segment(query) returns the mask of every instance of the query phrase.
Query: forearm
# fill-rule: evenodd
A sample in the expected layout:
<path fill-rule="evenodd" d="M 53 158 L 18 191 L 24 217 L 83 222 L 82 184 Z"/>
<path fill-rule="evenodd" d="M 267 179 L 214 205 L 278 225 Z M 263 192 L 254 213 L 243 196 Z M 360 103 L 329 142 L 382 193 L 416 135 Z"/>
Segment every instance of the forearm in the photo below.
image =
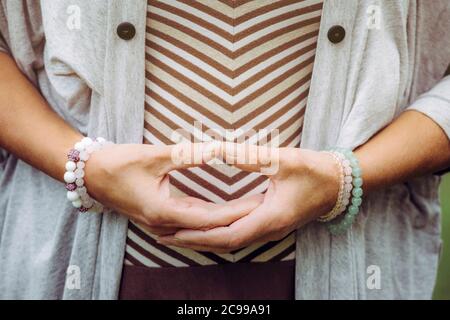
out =
<path fill-rule="evenodd" d="M 450 166 L 450 141 L 442 129 L 431 119 L 419 112 L 413 111 L 407 111 L 392 123 L 377 134 L 365 144 L 356 150 L 356 155 L 360 160 L 364 181 L 364 189 L 366 193 L 379 188 L 402 182 L 414 177 L 439 171 Z"/>
<path fill-rule="evenodd" d="M 5 54 L 0 52 L 0 146 L 7 150 L 26 162 L 58 180 L 63 180 L 65 162 L 67 161 L 66 152 L 73 146 L 75 142 L 81 139 L 81 134 L 75 130 L 56 114 L 49 106 L 36 89 L 20 71 L 12 59 Z"/>

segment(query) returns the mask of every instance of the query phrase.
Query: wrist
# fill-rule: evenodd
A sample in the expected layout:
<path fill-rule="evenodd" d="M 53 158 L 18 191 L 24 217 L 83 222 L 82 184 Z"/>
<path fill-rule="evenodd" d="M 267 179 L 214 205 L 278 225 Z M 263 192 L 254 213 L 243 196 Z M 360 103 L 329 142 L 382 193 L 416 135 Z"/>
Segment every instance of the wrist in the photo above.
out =
<path fill-rule="evenodd" d="M 86 164 L 93 153 L 100 150 L 111 143 L 102 138 L 91 139 L 91 138 L 86 137 L 74 144 L 73 148 L 67 153 L 67 161 L 65 165 L 64 181 L 66 182 L 67 198 L 78 211 L 83 212 L 94 212 L 99 213 L 103 211 L 103 207 L 99 202 L 92 198 L 87 189 L 85 183 L 86 176 L 85 173 Z"/>
<path fill-rule="evenodd" d="M 332 210 L 337 201 L 340 188 L 340 183 L 339 168 L 331 154 L 322 152 L 303 150 L 302 161 L 307 167 L 307 174 L 311 179 L 313 192 L 314 196 L 311 200 L 315 199 L 314 212 L 314 218 L 318 218 L 323 215 Z"/>

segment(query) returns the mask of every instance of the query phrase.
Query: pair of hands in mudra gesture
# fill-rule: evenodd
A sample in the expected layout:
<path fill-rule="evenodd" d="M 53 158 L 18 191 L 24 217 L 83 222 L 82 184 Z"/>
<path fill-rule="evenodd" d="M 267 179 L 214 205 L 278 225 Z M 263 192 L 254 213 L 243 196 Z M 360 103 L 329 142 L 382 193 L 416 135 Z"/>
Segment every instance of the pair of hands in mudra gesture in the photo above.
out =
<path fill-rule="evenodd" d="M 328 212 L 335 204 L 339 187 L 338 169 L 333 159 L 329 154 L 296 148 L 275 148 L 271 149 L 243 144 L 219 143 L 165 146 L 137 145 L 114 145 L 94 153 L 87 163 L 85 183 L 91 195 L 105 205 L 127 216 L 159 236 L 159 242 L 163 244 L 221 253 L 235 250 L 257 242 L 279 240 L 294 230 Z M 235 200 L 222 204 L 215 204 L 191 197 L 170 197 L 168 173 L 173 170 L 195 166 L 209 161 L 218 157 L 243 170 L 263 173 L 270 166 L 269 186 L 266 193 Z"/>

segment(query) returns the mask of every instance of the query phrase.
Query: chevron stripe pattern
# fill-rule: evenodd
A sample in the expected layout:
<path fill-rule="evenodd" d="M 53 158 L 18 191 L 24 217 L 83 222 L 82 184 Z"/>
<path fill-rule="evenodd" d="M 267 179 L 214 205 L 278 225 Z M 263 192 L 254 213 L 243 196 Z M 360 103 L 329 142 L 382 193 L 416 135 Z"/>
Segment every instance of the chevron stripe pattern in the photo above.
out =
<path fill-rule="evenodd" d="M 181 137 L 195 142 L 216 139 L 262 144 L 272 141 L 272 145 L 298 147 L 300 143 L 303 120 L 312 73 L 322 9 L 322 0 L 197 0 L 148 0 L 146 40 L 146 82 L 144 143 L 162 145 L 178 143 Z M 125 264 L 152 267 L 180 267 L 206 265 L 235 262 L 258 262 L 288 260 L 295 258 L 295 237 L 292 233 L 280 241 L 256 244 L 229 254 L 216 254 L 163 246 L 157 243 L 154 236 L 142 227 L 130 222 L 127 242 Z M 229 165 L 209 165 L 171 172 L 170 179 L 174 195 L 187 195 L 218 203 L 264 192 L 268 183 L 267 178 L 257 173 L 243 172 Z"/>

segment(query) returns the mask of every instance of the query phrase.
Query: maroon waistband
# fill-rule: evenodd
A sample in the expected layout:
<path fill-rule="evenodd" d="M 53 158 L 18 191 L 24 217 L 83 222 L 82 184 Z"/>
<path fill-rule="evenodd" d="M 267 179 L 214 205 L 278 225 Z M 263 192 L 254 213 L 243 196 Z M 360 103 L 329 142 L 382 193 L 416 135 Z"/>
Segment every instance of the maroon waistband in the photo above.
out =
<path fill-rule="evenodd" d="M 134 299 L 157 300 L 188 299 L 211 300 L 260 300 L 294 300 L 295 274 L 295 261 L 280 261 L 278 262 L 254 263 L 233 263 L 209 266 L 172 268 L 151 268 L 125 265 L 123 271 L 119 299 L 126 300 Z"/>

